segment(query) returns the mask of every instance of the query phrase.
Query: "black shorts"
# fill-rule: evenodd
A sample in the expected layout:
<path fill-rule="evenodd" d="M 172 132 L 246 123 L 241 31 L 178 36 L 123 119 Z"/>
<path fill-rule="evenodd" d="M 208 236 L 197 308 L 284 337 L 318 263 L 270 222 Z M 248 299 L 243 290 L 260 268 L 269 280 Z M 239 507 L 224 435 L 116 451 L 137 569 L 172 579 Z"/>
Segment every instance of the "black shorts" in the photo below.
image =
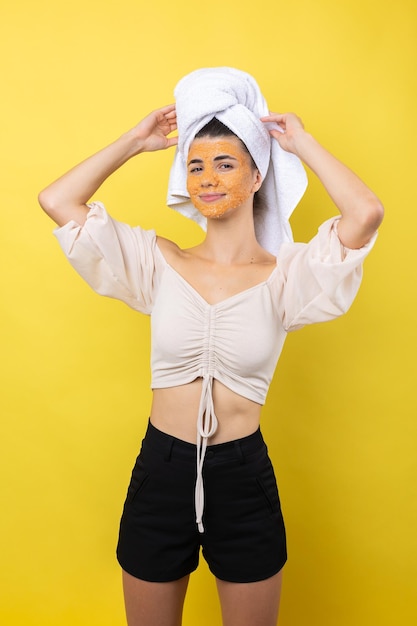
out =
<path fill-rule="evenodd" d="M 121 520 L 117 556 L 119 563 L 125 571 L 137 578 L 154 582 L 169 582 L 186 576 L 197 568 L 200 548 L 212 573 L 219 579 L 232 582 L 254 582 L 271 577 L 282 568 L 286 560 L 286 543 L 285 530 L 274 472 L 260 430 L 249 436 L 238 440 L 207 447 L 203 470 L 205 504 L 203 520 L 205 533 L 199 533 L 195 518 L 194 492 L 196 477 L 196 446 L 161 432 L 150 423 L 133 471 Z"/>

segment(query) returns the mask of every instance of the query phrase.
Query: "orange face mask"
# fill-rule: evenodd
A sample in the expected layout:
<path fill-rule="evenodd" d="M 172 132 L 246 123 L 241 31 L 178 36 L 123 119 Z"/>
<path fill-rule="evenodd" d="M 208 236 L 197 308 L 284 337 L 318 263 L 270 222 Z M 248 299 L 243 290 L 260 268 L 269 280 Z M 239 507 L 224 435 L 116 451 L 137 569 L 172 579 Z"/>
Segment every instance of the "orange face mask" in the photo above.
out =
<path fill-rule="evenodd" d="M 206 218 L 219 218 L 231 209 L 235 209 L 245 203 L 260 186 L 260 177 L 257 171 L 253 168 L 250 156 L 236 137 L 223 137 L 219 138 L 203 137 L 193 141 L 190 147 L 187 162 L 187 189 L 193 204 Z"/>

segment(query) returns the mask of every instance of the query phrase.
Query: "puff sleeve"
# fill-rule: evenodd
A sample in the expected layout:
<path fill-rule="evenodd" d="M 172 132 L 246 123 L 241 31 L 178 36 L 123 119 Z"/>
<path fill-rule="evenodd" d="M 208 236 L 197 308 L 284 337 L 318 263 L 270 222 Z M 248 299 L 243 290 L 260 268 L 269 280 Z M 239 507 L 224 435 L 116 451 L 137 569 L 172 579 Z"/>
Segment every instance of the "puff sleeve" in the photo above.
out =
<path fill-rule="evenodd" d="M 337 235 L 337 226 L 340 216 L 326 221 L 320 227 L 315 237 L 308 243 L 287 243 L 282 245 L 277 258 L 278 280 L 274 281 L 274 297 L 285 330 L 290 331 L 300 328 L 304 325 L 331 320 L 345 313 L 350 307 L 358 291 L 362 278 L 362 263 L 374 244 L 376 235 L 361 249 L 349 249 L 343 246 Z"/>
<path fill-rule="evenodd" d="M 118 299 L 124 302 L 132 308 L 143 313 L 150 314 L 152 307 L 157 281 L 155 254 L 156 236 L 153 230 L 148 231 L 119 222 L 110 217 L 101 202 L 95 202 L 88 205 L 90 209 L 83 227 L 74 221 L 54 230 L 54 234 L 71 265 L 80 275 L 98 294 Z"/>

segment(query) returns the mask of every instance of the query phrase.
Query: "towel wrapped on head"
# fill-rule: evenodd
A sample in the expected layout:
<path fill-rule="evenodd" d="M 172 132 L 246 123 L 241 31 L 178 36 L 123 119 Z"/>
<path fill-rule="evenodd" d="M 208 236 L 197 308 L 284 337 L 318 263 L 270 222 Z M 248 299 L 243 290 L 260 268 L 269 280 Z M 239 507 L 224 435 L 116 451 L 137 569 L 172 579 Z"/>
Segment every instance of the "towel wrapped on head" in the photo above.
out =
<path fill-rule="evenodd" d="M 243 141 L 250 153 L 263 179 L 262 188 L 262 207 L 255 215 L 255 231 L 258 242 L 275 256 L 283 242 L 293 241 L 289 218 L 305 191 L 307 184 L 306 173 L 299 159 L 294 155 L 283 150 L 275 139 L 271 138 L 268 130 L 279 126 L 261 122 L 260 118 L 269 114 L 268 106 L 254 78 L 245 72 L 229 67 L 199 69 L 183 77 L 176 86 L 175 93 L 178 133 L 178 144 L 170 174 L 168 191 L 167 204 L 206 229 L 206 219 L 191 203 L 186 185 L 187 173 L 187 157 L 190 145 L 197 134 L 214 116 Z"/>

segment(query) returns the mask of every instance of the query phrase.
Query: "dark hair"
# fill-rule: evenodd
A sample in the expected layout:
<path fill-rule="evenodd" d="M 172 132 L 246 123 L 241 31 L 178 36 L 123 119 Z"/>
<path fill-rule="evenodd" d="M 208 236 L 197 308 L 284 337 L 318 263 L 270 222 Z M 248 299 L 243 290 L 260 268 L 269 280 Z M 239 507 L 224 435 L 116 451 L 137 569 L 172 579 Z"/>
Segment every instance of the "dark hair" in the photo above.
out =
<path fill-rule="evenodd" d="M 215 117 L 214 117 L 196 133 L 195 138 L 199 138 L 208 137 L 215 138 L 227 136 L 233 136 L 237 138 L 246 152 L 247 152 L 250 157 L 252 166 L 254 170 L 258 169 L 246 145 L 234 132 Z M 256 192 L 254 196 L 254 214 L 260 213 L 262 210 L 262 188 Z"/>
<path fill-rule="evenodd" d="M 213 117 L 206 125 L 201 128 L 195 136 L 195 138 L 205 137 L 207 136 L 211 137 L 230 136 L 236 136 L 234 132 L 215 117 Z"/>

